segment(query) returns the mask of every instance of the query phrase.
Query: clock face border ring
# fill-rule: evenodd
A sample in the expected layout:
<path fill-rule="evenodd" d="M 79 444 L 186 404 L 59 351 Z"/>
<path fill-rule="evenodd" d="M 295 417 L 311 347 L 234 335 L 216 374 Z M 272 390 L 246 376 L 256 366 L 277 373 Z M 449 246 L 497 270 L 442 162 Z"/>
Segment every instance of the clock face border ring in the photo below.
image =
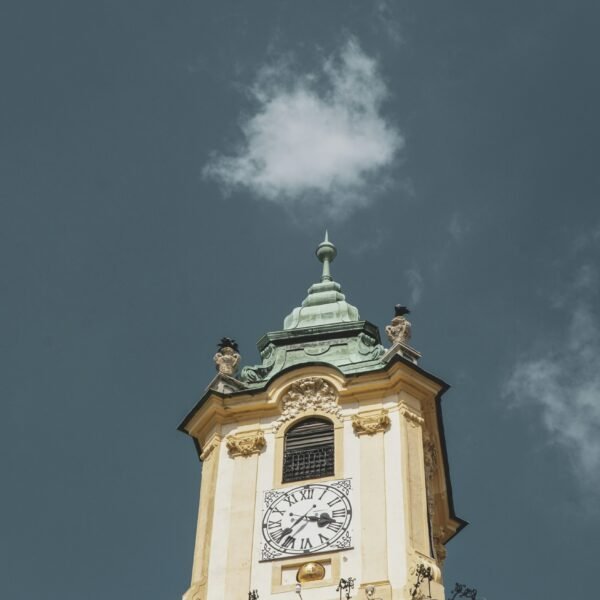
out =
<path fill-rule="evenodd" d="M 263 547 L 263 560 L 269 560 L 346 549 L 352 546 L 350 528 L 352 522 L 353 510 L 349 495 L 351 487 L 351 480 L 339 480 L 331 483 L 314 483 L 299 485 L 283 490 L 273 490 L 265 494 L 265 503 L 261 528 Z M 304 536 L 295 536 L 303 532 Z"/>

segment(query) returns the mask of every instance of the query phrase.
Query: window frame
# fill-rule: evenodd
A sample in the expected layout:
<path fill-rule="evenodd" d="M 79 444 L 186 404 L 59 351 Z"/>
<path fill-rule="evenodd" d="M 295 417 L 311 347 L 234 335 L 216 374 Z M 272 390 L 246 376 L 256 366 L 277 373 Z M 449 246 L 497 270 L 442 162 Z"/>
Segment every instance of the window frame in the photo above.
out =
<path fill-rule="evenodd" d="M 344 478 L 344 422 L 335 415 L 319 410 L 313 410 L 299 415 L 294 419 L 286 423 L 278 429 L 275 435 L 275 452 L 273 480 L 273 488 L 292 487 L 308 483 L 330 481 Z M 300 480 L 292 482 L 283 482 L 283 466 L 285 437 L 288 431 L 303 420 L 312 417 L 316 417 L 325 419 L 333 423 L 334 435 L 334 474 L 321 477 Z"/>
<path fill-rule="evenodd" d="M 307 480 L 329 477 L 335 473 L 335 428 L 332 420 L 321 416 L 307 415 L 302 419 L 297 421 L 287 429 L 284 438 L 284 443 L 282 467 L 282 483 L 301 483 Z M 294 468 L 286 469 L 287 460 L 295 456 L 301 456 L 300 462 L 306 460 L 311 452 L 320 452 L 324 453 L 314 463 L 322 461 L 322 466 L 304 467 L 296 467 L 298 472 L 294 474 Z M 309 423 L 309 428 L 299 434 L 298 429 Z M 320 434 L 317 429 L 321 429 Z M 302 474 L 302 470 L 307 471 Z M 322 474 L 318 474 L 321 470 Z"/>

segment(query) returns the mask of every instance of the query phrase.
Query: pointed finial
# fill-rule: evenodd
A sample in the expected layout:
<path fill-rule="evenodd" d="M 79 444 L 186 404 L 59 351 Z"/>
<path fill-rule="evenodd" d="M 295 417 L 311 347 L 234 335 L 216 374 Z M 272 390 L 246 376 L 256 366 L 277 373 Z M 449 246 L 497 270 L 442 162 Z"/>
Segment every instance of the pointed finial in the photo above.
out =
<path fill-rule="evenodd" d="M 321 281 L 333 281 L 330 272 L 330 264 L 335 258 L 337 254 L 336 247 L 329 241 L 327 229 L 326 231 L 324 241 L 320 243 L 316 250 L 316 254 L 320 262 L 323 262 L 323 269 L 321 279 Z"/>

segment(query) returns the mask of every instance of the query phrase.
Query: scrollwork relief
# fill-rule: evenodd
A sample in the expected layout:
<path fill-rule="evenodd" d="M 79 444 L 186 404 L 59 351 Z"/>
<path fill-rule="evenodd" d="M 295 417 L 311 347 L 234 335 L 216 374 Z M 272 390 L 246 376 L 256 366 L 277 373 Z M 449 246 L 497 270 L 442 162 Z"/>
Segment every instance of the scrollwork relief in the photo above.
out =
<path fill-rule="evenodd" d="M 382 410 L 376 413 L 366 414 L 362 415 L 360 414 L 353 416 L 352 421 L 353 429 L 357 435 L 373 435 L 380 432 L 384 432 L 390 427 L 390 419 L 386 410 Z"/>
<path fill-rule="evenodd" d="M 406 405 L 402 405 L 400 408 L 400 412 L 411 427 L 420 427 L 424 422 L 423 417 L 417 413 L 417 412 Z"/>
<path fill-rule="evenodd" d="M 431 522 L 433 523 L 435 510 L 434 491 L 434 477 L 438 462 L 437 457 L 437 452 L 435 443 L 431 435 L 425 431 L 423 439 L 424 463 L 426 482 L 426 489 L 429 517 Z"/>
<path fill-rule="evenodd" d="M 337 402 L 338 396 L 337 391 L 334 386 L 324 379 L 319 377 L 309 377 L 294 382 L 289 388 L 281 400 L 281 416 L 275 421 L 273 425 L 276 431 L 284 422 L 292 420 L 303 413 L 314 411 L 320 411 L 332 414 L 340 418 L 341 410 Z"/>
<path fill-rule="evenodd" d="M 231 435 L 226 438 L 226 443 L 229 454 L 231 458 L 240 457 L 247 457 L 257 453 L 261 452 L 266 445 L 266 441 L 263 433 L 260 429 L 255 431 L 245 432 Z"/>
<path fill-rule="evenodd" d="M 387 352 L 384 347 L 373 337 L 364 333 L 360 333 L 358 337 L 358 352 L 367 358 L 372 359 L 377 359 Z"/>
<path fill-rule="evenodd" d="M 219 445 L 221 440 L 220 436 L 215 435 L 203 448 L 199 458 L 203 462 L 207 460 L 211 456 L 213 452 Z"/>
<path fill-rule="evenodd" d="M 445 528 L 441 526 L 436 526 L 438 527 L 434 527 L 433 536 L 433 541 L 435 556 L 438 563 L 440 567 L 442 567 L 446 558 L 447 552 L 445 547 L 442 541 L 445 535 Z"/>
<path fill-rule="evenodd" d="M 250 383 L 254 383 L 259 382 L 267 378 L 270 372 L 274 367 L 276 359 L 276 347 L 272 344 L 268 344 L 261 353 L 262 364 L 254 366 L 247 366 L 242 369 L 240 379 L 245 382 Z"/>

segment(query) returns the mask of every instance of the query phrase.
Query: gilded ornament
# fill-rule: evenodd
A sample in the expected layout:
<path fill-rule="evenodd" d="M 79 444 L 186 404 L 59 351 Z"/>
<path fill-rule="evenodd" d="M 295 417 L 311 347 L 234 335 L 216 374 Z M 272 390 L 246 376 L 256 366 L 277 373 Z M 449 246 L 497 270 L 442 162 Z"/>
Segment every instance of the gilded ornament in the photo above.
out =
<path fill-rule="evenodd" d="M 247 457 L 262 451 L 266 445 L 266 441 L 263 433 L 260 429 L 255 431 L 245 432 L 231 435 L 226 438 L 226 444 L 230 457 L 234 458 L 240 456 Z"/>
<path fill-rule="evenodd" d="M 326 573 L 325 569 L 321 563 L 315 562 L 307 562 L 302 565 L 299 569 L 296 576 L 296 580 L 300 583 L 305 583 L 324 579 Z"/>
<path fill-rule="evenodd" d="M 373 435 L 380 432 L 384 432 L 390 427 L 390 420 L 387 411 L 383 410 L 375 413 L 353 416 L 352 421 L 353 429 L 357 435 Z"/>

